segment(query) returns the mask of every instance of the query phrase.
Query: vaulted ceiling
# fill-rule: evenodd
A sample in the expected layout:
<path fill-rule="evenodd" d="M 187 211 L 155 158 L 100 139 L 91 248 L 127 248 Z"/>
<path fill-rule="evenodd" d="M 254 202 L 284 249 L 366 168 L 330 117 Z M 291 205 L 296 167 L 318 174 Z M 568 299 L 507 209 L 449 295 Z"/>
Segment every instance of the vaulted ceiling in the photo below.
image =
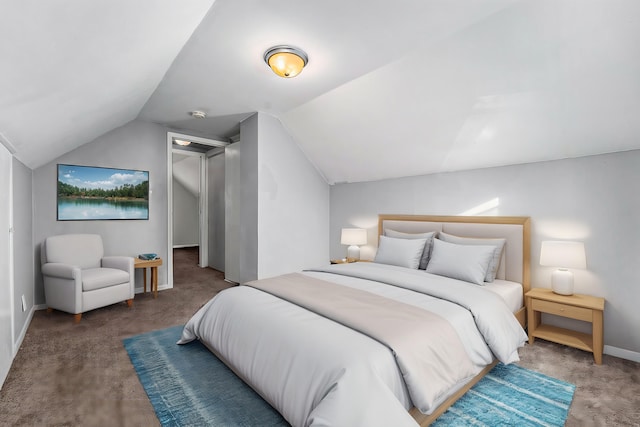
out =
<path fill-rule="evenodd" d="M 640 2 L 633 0 L 334 0 L 312 1 L 258 0 L 91 0 L 0 0 L 0 139 L 14 148 L 16 157 L 33 169 L 134 119 L 159 123 L 175 129 L 222 138 L 236 136 L 241 120 L 258 111 L 277 116 L 328 183 L 361 181 L 574 157 L 640 148 L 640 24 Z M 277 44 L 291 44 L 306 50 L 310 63 L 298 77 L 284 80 L 271 72 L 263 61 L 264 51 Z M 207 118 L 198 120 L 188 115 L 191 110 L 205 110 Z"/>

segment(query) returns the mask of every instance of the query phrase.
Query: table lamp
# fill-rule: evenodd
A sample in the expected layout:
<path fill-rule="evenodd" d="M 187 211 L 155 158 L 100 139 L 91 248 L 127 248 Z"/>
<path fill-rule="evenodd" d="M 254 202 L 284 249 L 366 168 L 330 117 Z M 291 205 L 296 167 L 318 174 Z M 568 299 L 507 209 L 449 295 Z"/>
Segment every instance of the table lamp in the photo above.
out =
<path fill-rule="evenodd" d="M 573 268 L 586 269 L 586 259 L 584 245 L 582 242 L 561 241 L 543 241 L 541 246 L 540 265 L 559 267 L 552 275 L 551 282 L 553 292 L 562 295 L 573 295 L 573 288 L 574 278 L 573 273 L 568 269 Z"/>
<path fill-rule="evenodd" d="M 359 260 L 360 256 L 360 249 L 358 245 L 363 245 L 367 243 L 367 233 L 365 229 L 353 228 L 343 228 L 341 234 L 341 244 L 345 245 L 349 245 L 347 252 L 347 262 L 353 262 Z"/>

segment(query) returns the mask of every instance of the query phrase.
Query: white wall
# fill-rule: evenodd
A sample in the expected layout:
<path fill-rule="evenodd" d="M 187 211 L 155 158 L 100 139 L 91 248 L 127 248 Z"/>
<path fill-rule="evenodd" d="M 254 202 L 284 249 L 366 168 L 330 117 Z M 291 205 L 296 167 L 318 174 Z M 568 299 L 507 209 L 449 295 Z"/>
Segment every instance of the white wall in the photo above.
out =
<path fill-rule="evenodd" d="M 32 310 L 34 306 L 34 259 L 32 222 L 32 170 L 14 158 L 13 163 L 13 221 L 14 233 L 13 237 L 14 291 L 13 305 L 14 309 L 14 338 L 16 345 L 20 343 L 26 332 L 30 318 L 33 314 Z M 26 310 L 22 310 L 22 295 L 26 302 Z"/>
<path fill-rule="evenodd" d="M 173 194 L 173 247 L 199 246 L 199 199 L 195 196 L 184 186 L 176 179 L 172 178 Z"/>
<path fill-rule="evenodd" d="M 225 153 L 207 158 L 208 170 L 208 222 L 209 266 L 220 271 L 225 271 Z"/>
<path fill-rule="evenodd" d="M 105 254 L 134 256 L 140 253 L 155 252 L 166 261 L 168 252 L 167 205 L 167 129 L 159 125 L 140 121 L 133 121 L 121 127 L 111 131 L 92 142 L 82 146 L 33 171 L 34 232 L 34 243 L 36 252 L 35 293 L 36 304 L 44 304 L 45 300 L 39 261 L 40 253 L 40 246 L 47 236 L 69 233 L 98 233 L 104 238 Z M 58 163 L 143 170 L 149 171 L 150 196 L 149 201 L 149 220 L 70 221 L 56 221 L 56 184 Z M 159 268 L 159 288 L 167 284 L 167 270 L 166 263 Z M 137 287 L 142 288 L 142 270 L 137 270 L 136 277 Z"/>
<path fill-rule="evenodd" d="M 259 137 L 258 124 L 258 113 L 241 122 L 241 139 L 238 146 L 239 150 L 240 169 L 239 174 L 240 181 L 226 183 L 232 192 L 238 192 L 239 207 L 239 229 L 237 234 L 239 242 L 238 260 L 239 264 L 239 283 L 244 283 L 258 278 L 258 248 L 259 244 L 258 235 L 258 157 L 259 153 L 258 146 Z"/>
<path fill-rule="evenodd" d="M 241 156 L 240 141 L 225 147 L 225 261 L 224 265 L 225 279 L 236 283 L 240 283 L 240 269 L 241 245 L 240 234 L 241 220 L 240 216 L 241 208 L 241 196 L 240 187 L 242 179 L 241 172 Z"/>
<path fill-rule="evenodd" d="M 326 264 L 329 260 L 327 231 L 329 227 L 329 186 L 286 131 L 279 120 L 269 115 L 258 113 L 259 142 L 259 181 L 258 234 L 259 238 L 258 277 L 264 278 Z"/>
<path fill-rule="evenodd" d="M 604 332 L 605 351 L 613 354 L 621 348 L 633 352 L 632 357 L 640 356 L 640 312 L 637 308 L 640 292 L 638 266 L 640 262 L 640 241 L 638 235 L 640 204 L 640 151 L 625 152 L 574 159 L 451 173 L 446 173 L 364 183 L 335 185 L 331 189 L 331 220 L 330 237 L 332 257 L 343 257 L 346 249 L 339 242 L 340 228 L 350 226 L 369 228 L 370 244 L 362 248 L 362 258 L 372 258 L 375 253 L 377 217 L 378 213 L 421 214 L 460 214 L 491 200 L 498 199 L 499 204 L 484 215 L 515 215 L 530 216 L 532 223 L 532 287 L 549 287 L 552 268 L 539 266 L 540 245 L 543 240 L 576 240 L 585 242 L 588 270 L 575 270 L 576 292 L 606 297 Z M 584 324 L 571 324 L 579 328 L 586 328 Z"/>
<path fill-rule="evenodd" d="M 4 146 L 0 146 L 1 167 L 0 182 L 0 192 L 4 197 L 0 207 L 0 226 L 3 231 L 0 238 L 0 388 L 3 383 L 13 359 L 23 340 L 35 309 L 34 302 L 34 259 L 32 225 L 32 170 L 11 156 Z M 22 301 L 23 295 L 26 303 L 23 310 Z M 14 233 L 8 233 L 10 225 Z"/>
<path fill-rule="evenodd" d="M 0 203 L 0 385 L 3 383 L 8 373 L 13 360 L 12 301 L 11 254 L 11 242 L 9 230 L 11 226 L 10 215 L 11 217 L 11 180 L 12 156 L 4 146 L 0 144 L 0 193 L 3 194 L 3 203 Z"/>
<path fill-rule="evenodd" d="M 262 113 L 257 113 L 241 123 L 241 141 L 226 148 L 226 227 L 227 255 L 225 272 L 228 279 L 236 273 L 240 283 L 328 263 L 329 187 L 276 118 Z M 235 242 L 239 247 L 230 247 L 229 242 Z"/>

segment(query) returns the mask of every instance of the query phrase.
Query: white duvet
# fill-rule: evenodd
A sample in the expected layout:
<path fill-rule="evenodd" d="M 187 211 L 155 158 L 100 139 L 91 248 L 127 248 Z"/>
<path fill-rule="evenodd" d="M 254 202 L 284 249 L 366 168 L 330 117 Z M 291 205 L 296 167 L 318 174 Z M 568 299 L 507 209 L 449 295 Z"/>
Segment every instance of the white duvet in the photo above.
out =
<path fill-rule="evenodd" d="M 382 344 L 326 318 L 251 287 L 239 286 L 221 292 L 196 313 L 185 326 L 180 344 L 197 338 L 218 355 L 294 426 L 416 426 L 415 420 L 406 411 L 413 406 L 391 350 Z M 459 336 L 477 372 L 496 358 L 506 363 L 518 360 L 517 349 L 523 345 L 526 335 L 502 300 L 494 294 L 478 286 L 415 270 L 370 263 L 358 263 L 331 267 L 323 271 L 310 271 L 304 273 L 314 277 L 374 293 L 423 308 L 446 318 Z M 452 388 L 450 395 L 471 378 L 467 378 Z M 434 409 L 448 396 L 444 396 L 426 412 Z M 446 299 L 432 297 L 423 292 L 430 292 Z"/>

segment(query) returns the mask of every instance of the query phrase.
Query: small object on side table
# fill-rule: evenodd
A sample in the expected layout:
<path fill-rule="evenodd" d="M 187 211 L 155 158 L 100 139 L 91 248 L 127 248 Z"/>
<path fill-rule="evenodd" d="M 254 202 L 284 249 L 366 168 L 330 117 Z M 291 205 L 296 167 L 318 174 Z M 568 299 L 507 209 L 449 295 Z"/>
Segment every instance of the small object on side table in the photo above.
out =
<path fill-rule="evenodd" d="M 551 289 L 535 288 L 525 294 L 528 317 L 528 324 L 529 344 L 534 344 L 535 337 L 573 347 L 593 353 L 596 364 L 602 364 L 603 342 L 603 314 L 605 302 L 605 298 L 576 294 L 568 296 L 556 294 Z M 584 321 L 592 323 L 592 333 L 588 334 L 541 323 L 541 313 L 547 313 L 555 315 Z"/>
<path fill-rule="evenodd" d="M 154 259 L 142 259 L 138 257 L 134 259 L 134 266 L 136 269 L 141 268 L 143 269 L 143 277 L 144 287 L 143 289 L 146 294 L 147 272 L 147 268 L 151 268 L 150 291 L 154 292 L 154 298 L 157 298 L 158 288 L 158 266 L 162 266 L 162 259 L 158 257 Z"/>

